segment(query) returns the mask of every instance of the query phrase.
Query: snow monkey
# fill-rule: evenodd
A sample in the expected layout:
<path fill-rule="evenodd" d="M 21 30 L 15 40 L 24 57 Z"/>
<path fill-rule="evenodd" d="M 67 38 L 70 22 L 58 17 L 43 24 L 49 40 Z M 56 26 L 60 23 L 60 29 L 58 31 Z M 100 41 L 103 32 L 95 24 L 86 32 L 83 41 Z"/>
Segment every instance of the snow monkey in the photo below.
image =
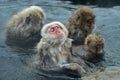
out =
<path fill-rule="evenodd" d="M 95 14 L 91 8 L 86 7 L 82 7 L 82 8 L 77 9 L 73 14 L 66 24 L 66 26 L 69 32 L 69 37 L 73 39 L 74 41 L 73 42 L 73 46 L 74 44 L 77 45 L 85 43 L 84 42 L 85 37 L 92 32 L 92 31 L 95 27 L 96 26 L 95 23 Z"/>
<path fill-rule="evenodd" d="M 7 40 L 8 38 L 7 42 L 8 41 L 12 40 L 10 41 L 14 43 L 18 43 L 22 44 L 22 41 L 24 45 L 25 43 L 25 45 L 29 43 L 26 42 L 30 42 L 30 44 L 34 43 L 36 41 L 31 41 L 31 39 L 35 39 L 36 40 L 38 38 L 40 38 L 40 34 L 39 34 L 42 27 L 44 23 L 43 23 L 45 18 L 45 14 L 42 8 L 38 6 L 31 6 L 25 9 L 20 12 L 19 12 L 11 17 L 7 24 L 6 32 L 7 34 Z"/>
<path fill-rule="evenodd" d="M 76 71 L 78 72 L 77 75 L 81 75 L 80 74 L 85 72 L 85 70 L 78 64 L 73 62 L 72 60 L 71 51 L 72 39 L 68 38 L 68 31 L 65 26 L 61 23 L 57 21 L 56 21 L 49 23 L 43 26 L 42 30 L 41 31 L 41 35 L 42 37 L 39 43 L 37 44 L 36 49 L 37 53 L 35 57 L 34 56 L 35 60 L 35 63 L 40 65 L 40 67 L 46 69 L 44 70 L 49 69 L 50 69 L 54 67 L 59 67 L 61 71 L 66 72 L 70 70 L 71 71 Z"/>
<path fill-rule="evenodd" d="M 102 59 L 104 55 L 104 43 L 105 41 L 103 37 L 100 33 L 94 32 L 90 34 L 85 38 L 85 40 L 84 45 L 76 46 L 78 47 L 74 46 L 72 50 L 73 52 L 72 51 L 73 54 L 78 56 L 84 59 L 84 60 L 91 61 L 97 59 Z"/>

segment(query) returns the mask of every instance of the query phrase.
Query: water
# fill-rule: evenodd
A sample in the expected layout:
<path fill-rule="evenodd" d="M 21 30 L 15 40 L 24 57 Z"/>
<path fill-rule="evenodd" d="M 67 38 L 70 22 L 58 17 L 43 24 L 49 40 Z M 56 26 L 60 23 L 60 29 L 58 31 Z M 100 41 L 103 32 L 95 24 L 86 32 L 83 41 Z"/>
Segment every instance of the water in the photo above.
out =
<path fill-rule="evenodd" d="M 5 44 L 6 35 L 5 32 L 5 27 L 7 22 L 10 17 L 23 9 L 32 5 L 34 5 L 41 6 L 44 10 L 46 13 L 47 19 L 46 17 L 45 23 L 58 20 L 59 21 L 63 23 L 66 23 L 69 18 L 72 14 L 74 10 L 85 5 L 83 5 L 78 4 L 78 5 L 71 4 L 71 2 L 70 1 L 48 0 L 0 0 L 0 12 L 1 10 L 0 17 L 0 80 L 45 80 L 49 79 L 54 80 L 59 79 L 57 80 L 68 79 L 72 79 L 74 78 L 64 77 L 65 76 L 59 77 L 60 76 L 53 77 L 50 75 L 46 77 L 43 73 L 38 73 L 30 68 L 28 68 L 24 62 L 24 59 L 32 55 L 31 50 L 27 49 L 18 48 L 13 46 L 9 46 Z M 120 66 L 120 35 L 119 37 L 120 33 L 120 6 L 116 6 L 104 8 L 105 7 L 99 7 L 91 5 L 91 6 L 96 14 L 96 21 L 97 27 L 95 31 L 99 32 L 104 36 L 105 40 L 105 60 L 107 60 L 103 63 L 106 67 L 111 66 Z"/>

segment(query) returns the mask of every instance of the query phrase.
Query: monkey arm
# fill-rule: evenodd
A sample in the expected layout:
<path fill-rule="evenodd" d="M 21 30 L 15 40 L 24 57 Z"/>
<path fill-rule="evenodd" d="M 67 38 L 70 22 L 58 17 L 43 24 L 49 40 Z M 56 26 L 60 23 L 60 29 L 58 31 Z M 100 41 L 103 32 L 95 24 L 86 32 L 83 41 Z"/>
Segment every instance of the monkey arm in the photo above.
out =
<path fill-rule="evenodd" d="M 93 56 L 92 53 L 88 52 L 89 51 L 84 50 L 83 45 L 79 45 L 81 46 L 72 46 L 72 55 L 78 57 L 83 58 L 81 59 L 87 60 Z"/>
<path fill-rule="evenodd" d="M 77 45 L 82 45 L 84 42 L 85 37 L 82 33 L 81 31 L 76 31 L 73 33 L 69 33 L 69 37 L 73 39 L 72 44 Z"/>

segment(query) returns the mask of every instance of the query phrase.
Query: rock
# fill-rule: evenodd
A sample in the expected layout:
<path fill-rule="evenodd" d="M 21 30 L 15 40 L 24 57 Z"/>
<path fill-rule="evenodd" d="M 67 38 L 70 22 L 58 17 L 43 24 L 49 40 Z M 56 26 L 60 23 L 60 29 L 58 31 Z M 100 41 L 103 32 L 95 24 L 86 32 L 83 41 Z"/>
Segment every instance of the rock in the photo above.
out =
<path fill-rule="evenodd" d="M 99 70 L 96 72 L 92 74 L 81 78 L 83 80 L 120 80 L 120 67 L 116 67 L 112 66 L 113 67 L 109 67 L 104 70 Z"/>

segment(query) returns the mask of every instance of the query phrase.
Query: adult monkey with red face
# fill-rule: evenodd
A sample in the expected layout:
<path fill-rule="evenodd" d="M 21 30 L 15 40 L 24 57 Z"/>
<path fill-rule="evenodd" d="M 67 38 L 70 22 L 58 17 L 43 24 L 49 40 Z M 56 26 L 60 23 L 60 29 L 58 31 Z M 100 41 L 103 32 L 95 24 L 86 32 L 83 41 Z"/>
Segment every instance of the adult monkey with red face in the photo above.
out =
<path fill-rule="evenodd" d="M 50 66 L 54 66 L 50 64 L 51 65 L 47 65 L 51 62 L 56 65 L 56 64 L 60 65 L 58 64 L 66 63 L 70 60 L 70 56 L 69 58 L 70 54 L 71 42 L 72 40 L 68 38 L 67 39 L 68 32 L 67 30 L 62 23 L 58 22 L 53 22 L 49 23 L 43 26 L 42 30 L 41 31 L 41 35 L 42 37 L 40 41 L 37 45 L 37 52 L 40 57 L 40 62 L 42 65 L 43 66 L 49 67 Z M 50 59 L 49 61 L 45 61 L 48 59 Z"/>
<path fill-rule="evenodd" d="M 72 59 L 71 50 L 72 40 L 68 38 L 68 32 L 66 28 L 62 23 L 56 21 L 54 22 L 49 23 L 45 25 L 44 25 L 41 31 L 41 35 L 42 37 L 40 41 L 37 45 L 36 47 L 37 49 L 36 48 L 37 53 L 34 57 L 34 59 L 33 64 L 34 62 L 36 66 L 37 65 L 41 68 L 48 71 L 57 67 L 58 68 L 60 69 L 58 70 L 53 70 L 56 71 L 60 72 L 63 71 L 63 73 L 67 74 L 68 72 L 68 75 L 70 70 L 70 74 L 71 73 L 75 71 L 75 74 L 72 74 L 72 76 L 76 74 L 76 75 L 80 75 L 86 72 L 83 67 L 84 66 L 82 66 L 77 63 Z M 83 62 L 84 64 L 84 61 Z"/>
<path fill-rule="evenodd" d="M 77 9 L 73 14 L 72 16 L 67 23 L 66 26 L 69 32 L 69 37 L 73 39 L 74 41 L 73 40 L 73 45 L 76 44 L 83 44 L 84 42 L 85 37 L 92 32 L 92 31 L 95 27 L 96 26 L 95 23 L 95 14 L 91 8 L 86 7 L 82 7 L 82 8 Z"/>

